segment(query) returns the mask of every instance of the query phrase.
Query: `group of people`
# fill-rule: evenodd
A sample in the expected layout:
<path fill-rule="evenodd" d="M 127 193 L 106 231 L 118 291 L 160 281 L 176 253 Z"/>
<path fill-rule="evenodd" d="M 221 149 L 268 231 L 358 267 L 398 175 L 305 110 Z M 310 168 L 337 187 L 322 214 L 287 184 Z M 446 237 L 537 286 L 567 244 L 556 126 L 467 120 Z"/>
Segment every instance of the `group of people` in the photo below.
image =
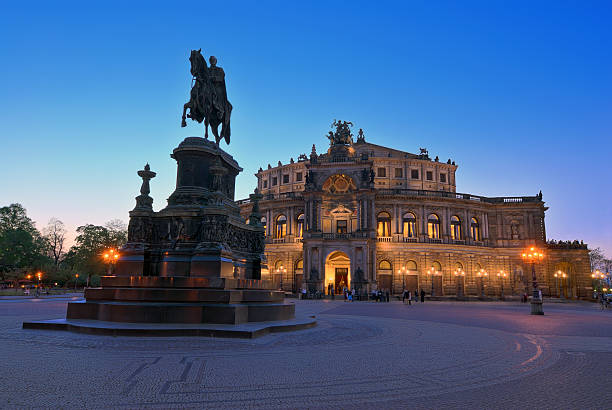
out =
<path fill-rule="evenodd" d="M 408 290 L 404 290 L 402 294 L 402 301 L 405 305 L 407 302 L 410 306 L 414 300 L 415 303 L 417 303 L 420 296 L 420 300 L 423 304 L 425 299 L 425 294 L 424 290 L 421 289 L 421 291 L 416 290 L 412 291 Z"/>
<path fill-rule="evenodd" d="M 379 289 L 372 292 L 372 299 L 373 299 L 377 302 L 389 302 L 390 300 L 390 295 L 389 290 L 384 290 L 384 291 Z"/>

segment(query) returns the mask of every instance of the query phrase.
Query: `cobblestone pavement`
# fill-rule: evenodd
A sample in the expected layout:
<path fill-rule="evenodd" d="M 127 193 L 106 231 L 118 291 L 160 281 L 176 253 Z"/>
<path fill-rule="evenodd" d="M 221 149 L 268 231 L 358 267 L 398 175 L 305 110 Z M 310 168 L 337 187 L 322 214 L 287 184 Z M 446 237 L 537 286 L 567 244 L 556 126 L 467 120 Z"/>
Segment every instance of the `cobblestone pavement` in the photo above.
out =
<path fill-rule="evenodd" d="M 612 392 L 607 376 L 612 362 L 612 310 L 603 312 L 594 304 L 551 304 L 545 306 L 546 316 L 529 316 L 529 306 L 516 303 L 482 303 L 436 302 L 407 306 L 397 302 L 383 303 L 328 301 L 295 301 L 299 313 L 317 315 L 319 323 L 315 328 L 289 333 L 272 334 L 254 340 L 214 339 L 191 337 L 154 338 L 94 336 L 55 331 L 21 330 L 22 320 L 64 318 L 67 299 L 27 299 L 21 300 L 0 300 L 0 341 L 3 347 L 0 387 L 1 407 L 12 408 L 60 407 L 65 408 L 349 408 L 611 408 Z"/>

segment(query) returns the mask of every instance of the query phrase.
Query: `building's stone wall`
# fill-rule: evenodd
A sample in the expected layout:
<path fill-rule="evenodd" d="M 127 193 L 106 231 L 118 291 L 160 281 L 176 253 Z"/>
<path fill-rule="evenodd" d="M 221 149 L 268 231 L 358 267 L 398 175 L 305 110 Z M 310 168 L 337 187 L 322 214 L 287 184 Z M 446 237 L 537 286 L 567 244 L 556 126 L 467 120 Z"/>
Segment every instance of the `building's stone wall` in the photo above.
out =
<path fill-rule="evenodd" d="M 302 155 L 300 161 L 258 171 L 258 188 L 263 195 L 260 210 L 266 225 L 266 245 L 267 269 L 263 274 L 277 281 L 287 291 L 297 291 L 302 287 L 326 292 L 334 277 L 334 266 L 329 258 L 339 252 L 350 259 L 349 281 L 359 283 L 362 289 L 384 288 L 396 294 L 405 289 L 419 288 L 437 295 L 467 295 L 497 297 L 503 295 L 530 293 L 532 284 L 531 267 L 521 257 L 523 249 L 535 245 L 547 255 L 536 267 L 537 282 L 544 295 L 589 298 L 592 294 L 588 249 L 582 243 L 569 247 L 546 245 L 545 206 L 541 194 L 533 196 L 490 198 L 474 195 L 456 193 L 455 177 L 456 165 L 451 161 L 444 163 L 429 159 L 427 155 L 411 154 L 363 142 L 347 146 L 332 146 L 327 154 L 319 155 L 313 152 L 309 159 Z M 404 216 L 415 216 L 415 233 L 409 237 L 405 231 Z M 439 235 L 432 236 L 428 224 L 431 214 L 439 219 Z M 243 217 L 249 217 L 251 204 L 247 200 L 239 202 Z M 566 273 L 568 278 L 560 281 L 552 275 L 559 270 Z M 284 229 L 277 227 L 280 215 L 287 221 Z M 451 220 L 457 221 L 458 227 L 452 233 Z M 419 178 L 412 179 L 412 170 L 417 170 Z M 427 180 L 427 172 L 431 172 L 432 181 Z M 304 225 L 298 227 L 300 214 Z M 441 183 L 440 174 L 446 175 Z M 388 214 L 388 222 L 382 222 Z"/>

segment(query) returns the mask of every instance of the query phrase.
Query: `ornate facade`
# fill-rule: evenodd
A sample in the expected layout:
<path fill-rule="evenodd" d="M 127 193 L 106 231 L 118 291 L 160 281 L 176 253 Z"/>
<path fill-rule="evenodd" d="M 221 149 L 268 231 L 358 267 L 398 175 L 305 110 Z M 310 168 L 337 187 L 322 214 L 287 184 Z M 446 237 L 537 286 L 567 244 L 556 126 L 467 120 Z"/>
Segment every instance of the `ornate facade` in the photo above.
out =
<path fill-rule="evenodd" d="M 492 297 L 529 292 L 531 285 L 531 266 L 523 261 L 521 255 L 526 246 L 539 246 L 547 256 L 536 267 L 537 280 L 544 295 L 568 297 L 588 297 L 592 288 L 588 250 L 583 243 L 547 243 L 545 227 L 545 205 L 541 195 L 513 197 L 486 197 L 456 192 L 455 161 L 440 162 L 437 156 L 432 160 L 425 148 L 414 154 L 366 142 L 362 129 L 354 142 L 348 122 L 334 122 L 335 132 L 329 132 L 330 146 L 326 153 L 318 154 L 314 145 L 309 157 L 303 154 L 297 160 L 258 171 L 258 190 L 263 197 L 260 203 L 261 220 L 266 232 L 265 252 L 268 268 L 262 271 L 287 291 L 297 291 L 303 287 L 328 293 L 333 285 L 335 293 L 346 287 L 361 290 L 383 289 L 397 295 L 404 290 L 422 289 L 437 296 L 479 296 Z M 249 218 L 252 206 L 250 200 L 239 201 L 242 217 Z"/>

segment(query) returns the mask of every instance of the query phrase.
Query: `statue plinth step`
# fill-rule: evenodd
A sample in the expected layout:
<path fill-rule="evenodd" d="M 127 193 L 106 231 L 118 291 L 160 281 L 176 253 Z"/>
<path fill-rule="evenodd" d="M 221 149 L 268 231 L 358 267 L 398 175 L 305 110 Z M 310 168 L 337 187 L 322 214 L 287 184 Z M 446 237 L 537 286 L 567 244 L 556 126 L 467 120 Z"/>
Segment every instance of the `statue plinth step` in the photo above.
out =
<path fill-rule="evenodd" d="M 250 279 L 238 279 L 214 277 L 159 276 L 103 276 L 101 279 L 101 287 L 105 288 L 109 287 L 133 287 L 142 288 L 146 287 L 161 288 L 199 288 L 222 289 L 230 290 L 237 289 L 247 289 L 270 290 L 274 288 L 274 283 L 270 281 Z"/>
<path fill-rule="evenodd" d="M 175 303 L 108 301 L 89 301 L 69 302 L 67 310 L 67 319 L 86 319 L 116 322 L 153 323 L 212 323 L 237 324 L 251 322 L 286 320 L 294 318 L 295 314 L 295 305 L 280 303 L 246 303 L 230 304 L 208 303 Z"/>

